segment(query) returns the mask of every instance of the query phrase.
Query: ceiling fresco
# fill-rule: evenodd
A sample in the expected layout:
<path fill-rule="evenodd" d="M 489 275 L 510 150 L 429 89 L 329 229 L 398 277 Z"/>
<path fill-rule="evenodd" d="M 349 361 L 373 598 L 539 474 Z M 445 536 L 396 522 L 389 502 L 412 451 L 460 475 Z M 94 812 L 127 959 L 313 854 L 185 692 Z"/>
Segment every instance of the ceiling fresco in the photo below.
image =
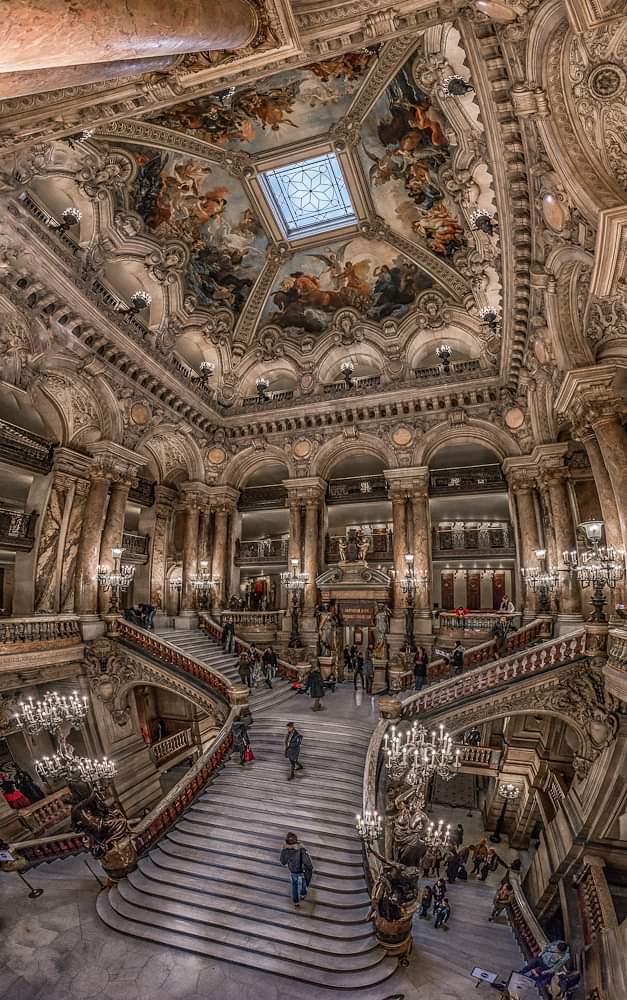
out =
<path fill-rule="evenodd" d="M 241 309 L 263 265 L 267 240 L 240 182 L 217 166 L 153 148 L 128 146 L 127 150 L 132 156 L 136 165 L 136 173 L 129 189 L 119 195 L 126 208 L 140 215 L 148 229 L 160 240 L 177 239 L 183 241 L 188 250 L 189 260 L 186 278 L 189 291 L 195 295 L 200 306 L 217 305 L 229 307 L 236 316 Z"/>
<path fill-rule="evenodd" d="M 345 114 L 363 77 L 376 58 L 379 46 L 353 53 L 346 53 L 325 61 L 311 64 L 305 68 L 287 71 L 270 77 L 251 86 L 236 88 L 164 109 L 150 119 L 154 124 L 184 132 L 217 145 L 241 149 L 253 154 L 272 150 L 290 142 L 301 141 L 328 131 L 331 116 L 335 121 Z"/>
<path fill-rule="evenodd" d="M 407 313 L 421 291 L 432 287 L 432 278 L 388 243 L 358 237 L 348 241 L 344 240 L 316 250 L 296 253 L 279 271 L 262 316 L 262 323 L 278 326 L 292 333 L 323 333 L 331 326 L 335 313 L 341 308 L 352 307 L 365 318 L 376 321 L 391 317 L 400 318 Z"/>
<path fill-rule="evenodd" d="M 445 131 L 445 121 L 433 106 L 428 96 L 415 84 L 412 69 L 416 59 L 414 53 L 385 89 L 362 124 L 360 154 L 371 185 L 371 192 L 378 214 L 409 238 L 421 243 L 437 255 L 450 258 L 455 251 L 466 246 L 463 218 L 454 199 L 445 193 L 441 177 L 442 168 L 450 165 L 452 150 Z"/>

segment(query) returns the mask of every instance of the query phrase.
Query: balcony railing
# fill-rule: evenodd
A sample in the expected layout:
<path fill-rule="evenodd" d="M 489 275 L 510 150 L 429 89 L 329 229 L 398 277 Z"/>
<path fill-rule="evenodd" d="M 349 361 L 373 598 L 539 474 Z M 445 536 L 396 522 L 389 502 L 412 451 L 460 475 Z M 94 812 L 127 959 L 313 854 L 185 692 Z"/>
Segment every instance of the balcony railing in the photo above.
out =
<path fill-rule="evenodd" d="M 69 789 L 65 787 L 35 803 L 17 812 L 17 817 L 32 834 L 42 835 L 47 832 L 51 832 L 56 828 L 60 828 L 70 815 L 70 807 L 63 800 L 69 793 Z"/>
<path fill-rule="evenodd" d="M 286 402 L 291 401 L 294 397 L 294 390 L 286 390 L 269 393 L 267 400 L 257 395 L 244 398 L 242 402 L 242 407 L 246 407 L 257 406 L 263 408 L 274 406 L 279 406 Z"/>
<path fill-rule="evenodd" d="M 386 479 L 381 475 L 370 475 L 372 476 L 351 477 L 329 480 L 326 499 L 327 505 L 346 503 L 362 502 L 370 500 L 376 500 L 387 499 L 388 495 Z"/>
<path fill-rule="evenodd" d="M 191 727 L 187 728 L 164 738 L 152 744 L 150 748 L 150 753 L 157 765 L 163 764 L 163 763 L 194 745 Z"/>
<path fill-rule="evenodd" d="M 280 485 L 276 485 L 253 487 L 247 487 L 241 491 L 238 503 L 238 507 L 240 511 L 263 509 L 281 508 L 285 506 L 287 495 L 286 488 Z"/>
<path fill-rule="evenodd" d="M 220 618 L 222 625 L 226 622 L 232 622 L 235 626 L 236 630 L 257 627 L 275 631 L 280 629 L 282 618 L 285 614 L 285 610 L 265 611 L 232 611 L 228 610 L 220 612 Z"/>
<path fill-rule="evenodd" d="M 470 360 L 451 363 L 449 372 L 445 372 L 442 364 L 428 367 L 415 369 L 416 378 L 420 381 L 440 380 L 445 377 L 445 378 L 457 381 L 464 378 L 475 377 L 482 372 L 479 359 Z"/>
<path fill-rule="evenodd" d="M 375 375 L 373 376 L 356 377 L 352 380 L 352 384 L 349 388 L 345 380 L 343 380 L 323 386 L 323 394 L 326 396 L 336 396 L 343 395 L 355 390 L 362 390 L 374 388 L 378 388 L 382 383 L 382 375 Z"/>
<path fill-rule="evenodd" d="M 450 557 L 470 555 L 474 557 L 488 557 L 492 555 L 505 556 L 513 556 L 515 551 L 512 527 L 507 523 L 496 524 L 491 522 L 488 523 L 478 523 L 455 526 L 448 528 L 435 528 L 432 533 L 433 541 L 433 553 L 436 558 L 439 554 Z"/>
<path fill-rule="evenodd" d="M 370 563 L 388 562 L 393 559 L 393 544 L 391 532 L 382 533 L 373 533 L 368 536 L 370 540 L 370 547 L 366 555 L 366 561 Z M 340 540 L 345 540 L 343 536 L 327 536 L 325 552 L 327 563 L 336 563 L 340 561 L 339 544 Z"/>
<path fill-rule="evenodd" d="M 500 465 L 471 466 L 458 468 L 451 468 L 434 471 L 430 473 L 430 495 L 452 495 L 468 493 L 476 493 L 506 491 L 507 487 L 506 481 L 502 473 Z"/>
<path fill-rule="evenodd" d="M 149 507 L 153 506 L 155 498 L 155 482 L 141 478 L 137 478 L 135 485 L 130 488 L 129 493 L 129 500 L 136 502 L 142 507 Z"/>
<path fill-rule="evenodd" d="M 236 565 L 282 565 L 287 564 L 288 552 L 288 538 L 263 538 L 254 540 L 236 541 L 235 552 L 235 559 Z"/>
<path fill-rule="evenodd" d="M 5 420 L 0 420 L 0 457 L 15 465 L 27 468 L 37 472 L 44 473 L 49 471 L 52 464 L 53 444 L 44 438 L 23 429 Z"/>
<path fill-rule="evenodd" d="M 142 558 L 148 556 L 149 541 L 148 536 L 130 532 L 124 532 L 122 538 L 122 545 L 124 549 L 123 558 L 125 561 L 129 556 Z"/>
<path fill-rule="evenodd" d="M 18 649 L 43 648 L 50 646 L 67 646 L 79 644 L 82 642 L 78 619 L 70 615 L 60 615 L 58 616 L 36 616 L 24 618 L 14 618 L 0 619 L 0 654 L 14 652 Z"/>
<path fill-rule="evenodd" d="M 510 614 L 495 611 L 493 612 L 471 612 L 465 616 L 456 614 L 452 612 L 439 612 L 439 631 L 450 631 L 456 633 L 477 633 L 490 634 L 496 623 L 505 620 L 511 625 L 515 624 L 520 613 L 515 612 Z"/>
<path fill-rule="evenodd" d="M 38 516 L 37 512 L 26 513 L 3 508 L 0 508 L 0 544 L 14 550 L 29 551 L 33 548 L 36 521 Z"/>

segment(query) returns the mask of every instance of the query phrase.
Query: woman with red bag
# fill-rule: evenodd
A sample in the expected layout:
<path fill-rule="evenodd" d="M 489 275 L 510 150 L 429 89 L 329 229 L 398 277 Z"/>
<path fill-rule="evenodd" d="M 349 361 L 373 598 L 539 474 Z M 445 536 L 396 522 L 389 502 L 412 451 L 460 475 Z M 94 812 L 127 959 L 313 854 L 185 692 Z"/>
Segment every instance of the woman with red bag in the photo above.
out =
<path fill-rule="evenodd" d="M 233 747 L 235 751 L 239 753 L 240 760 L 239 762 L 241 766 L 248 762 L 252 762 L 254 758 L 248 734 L 248 723 L 246 718 L 240 718 L 233 723 Z"/>

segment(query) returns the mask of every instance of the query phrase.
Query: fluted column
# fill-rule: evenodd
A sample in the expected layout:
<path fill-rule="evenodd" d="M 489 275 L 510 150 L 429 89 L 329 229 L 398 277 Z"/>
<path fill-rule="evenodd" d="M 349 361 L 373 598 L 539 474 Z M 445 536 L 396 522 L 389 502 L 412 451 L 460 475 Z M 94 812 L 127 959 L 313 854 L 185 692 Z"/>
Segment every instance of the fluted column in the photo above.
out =
<path fill-rule="evenodd" d="M 92 616 L 97 613 L 98 591 L 97 571 L 99 562 L 102 535 L 109 488 L 110 474 L 104 467 L 99 467 L 90 474 L 90 486 L 83 512 L 83 518 L 78 551 L 75 585 L 75 609 L 80 616 Z"/>
<path fill-rule="evenodd" d="M 544 546 L 540 538 L 536 514 L 535 497 L 535 489 L 529 481 L 519 480 L 512 485 L 515 501 L 515 508 L 518 522 L 519 560 L 522 566 L 529 568 L 540 567 L 540 561 L 535 552 Z M 522 611 L 535 616 L 537 599 L 535 594 L 531 588 L 523 582 L 524 599 Z"/>
<path fill-rule="evenodd" d="M 13 0 L 10 16 L 0 23 L 0 43 L 3 54 L 3 66 L 8 71 L 40 69 L 55 66 L 97 63 L 200 51 L 242 48 L 251 42 L 257 30 L 258 20 L 252 4 L 244 0 L 189 0 L 184 4 L 175 4 L 167 0 L 89 0 L 79 10 L 65 0 L 51 0 L 35 4 L 30 0 Z"/>
<path fill-rule="evenodd" d="M 112 548 L 121 547 L 127 503 L 131 480 L 120 478 L 112 482 L 109 499 L 100 546 L 100 564 L 110 570 L 114 568 L 114 562 L 112 555 Z M 98 600 L 100 614 L 109 612 L 111 596 L 110 592 L 100 589 Z"/>
<path fill-rule="evenodd" d="M 293 559 L 298 559 L 300 564 L 302 539 L 301 536 L 301 514 L 302 510 L 301 499 L 295 496 L 288 496 L 289 522 L 288 557 L 288 569 Z"/>
<path fill-rule="evenodd" d="M 604 526 L 606 544 L 620 550 L 624 547 L 623 543 L 620 516 L 616 501 L 612 484 L 600 445 L 592 428 L 586 428 L 578 435 L 584 445 L 589 460 L 599 500 Z M 625 584 L 623 580 L 614 591 L 614 603 L 624 603 L 625 593 Z"/>
<path fill-rule="evenodd" d="M 209 549 L 209 530 L 210 512 L 208 508 L 201 508 L 199 516 L 198 556 L 198 561 L 208 561 Z"/>
<path fill-rule="evenodd" d="M 319 563 L 318 559 L 319 547 L 319 529 L 321 502 L 321 497 L 309 497 L 305 503 L 304 555 L 304 572 L 308 574 L 309 579 L 304 592 L 304 608 L 305 614 L 312 614 L 317 604 L 317 589 L 316 580 L 319 574 Z"/>

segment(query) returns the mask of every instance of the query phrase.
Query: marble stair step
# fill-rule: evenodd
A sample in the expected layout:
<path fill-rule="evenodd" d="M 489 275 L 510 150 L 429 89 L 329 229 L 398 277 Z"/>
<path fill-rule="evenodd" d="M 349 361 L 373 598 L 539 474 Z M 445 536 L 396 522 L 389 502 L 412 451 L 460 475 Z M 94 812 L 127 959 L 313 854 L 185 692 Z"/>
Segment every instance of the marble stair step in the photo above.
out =
<path fill-rule="evenodd" d="M 222 812 L 225 818 L 231 815 L 246 819 L 252 824 L 252 818 L 254 814 L 254 825 L 269 823 L 280 825 L 283 830 L 296 826 L 302 832 L 310 827 L 315 830 L 325 830 L 340 837 L 352 838 L 354 834 L 354 825 L 346 814 L 340 814 L 338 818 L 322 817 L 316 812 L 315 802 L 308 808 L 303 807 L 288 809 L 284 807 L 274 809 L 264 804 L 252 809 L 249 803 L 223 802 L 218 792 L 213 798 L 210 789 L 200 801 L 212 804 L 216 810 Z"/>
<path fill-rule="evenodd" d="M 242 917 L 248 919 L 252 913 L 255 921 L 254 936 L 260 938 L 260 948 L 265 947 L 265 938 L 291 947 L 306 948 L 328 955 L 344 954 L 359 955 L 372 950 L 376 945 L 370 924 L 364 921 L 361 934 L 355 933 L 357 929 L 329 921 L 326 927 L 317 929 L 313 936 L 311 922 L 306 915 L 310 907 L 309 896 L 299 909 L 293 907 L 293 914 L 280 913 L 254 903 L 231 899 L 212 900 L 210 895 L 186 890 L 174 885 L 166 899 L 148 891 L 145 881 L 140 878 L 125 880 L 118 885 L 120 896 L 127 901 L 146 908 L 192 921 L 211 927 L 242 933 Z M 312 887 L 312 898 L 316 893 Z M 289 887 L 286 881 L 286 892 Z"/>
<path fill-rule="evenodd" d="M 207 866 L 201 865 L 177 849 L 175 845 L 162 841 L 160 847 L 150 853 L 150 860 L 162 871 L 200 879 L 211 888 L 215 885 L 223 889 L 234 885 L 241 887 L 243 883 L 239 869 L 222 868 L 211 869 Z M 337 892 L 319 884 L 314 873 L 316 884 L 316 903 L 334 909 L 339 909 L 346 913 L 353 913 L 356 909 L 370 904 L 363 880 L 359 891 L 347 892 Z M 273 898 L 277 896 L 279 877 L 267 877 L 261 874 L 246 877 L 245 888 L 251 898 L 265 898 L 269 895 Z M 287 877 L 283 871 L 283 883 Z"/>
<path fill-rule="evenodd" d="M 253 899 L 256 913 L 258 909 L 277 915 L 276 919 L 284 920 L 287 915 L 301 927 L 301 922 L 311 930 L 313 920 L 316 924 L 316 933 L 327 934 L 326 924 L 341 924 L 345 931 L 352 927 L 351 933 L 357 937 L 371 935 L 371 926 L 366 920 L 369 905 L 347 906 L 326 906 L 316 899 L 314 905 L 301 915 L 294 907 L 289 896 L 289 883 L 286 876 L 285 893 L 278 893 L 274 883 L 271 891 L 265 892 L 258 890 L 251 894 L 247 884 L 232 882 L 221 884 L 212 879 L 209 889 L 206 881 L 197 875 L 187 875 L 180 871 L 163 869 L 156 865 L 150 856 L 140 860 L 138 870 L 129 877 L 133 884 L 142 886 L 147 891 L 151 891 L 150 887 L 155 886 L 158 895 L 176 890 L 183 889 L 218 902 L 225 900 L 236 900 L 249 909 Z"/>
<path fill-rule="evenodd" d="M 304 763 L 302 771 L 296 771 L 296 786 L 288 781 L 289 773 L 289 763 L 284 758 L 278 762 L 259 760 L 243 765 L 239 764 L 239 758 L 233 757 L 225 767 L 222 775 L 224 787 L 254 791 L 258 796 L 258 783 L 262 782 L 264 791 L 286 795 L 292 800 L 295 788 L 307 795 L 311 795 L 311 789 L 315 786 L 315 797 L 320 796 L 321 801 L 328 798 L 337 803 L 340 794 L 344 803 L 357 805 L 362 800 L 362 787 L 358 775 L 351 778 L 335 775 L 328 776 L 323 783 L 312 784 L 313 770 L 311 774 Z"/>
<path fill-rule="evenodd" d="M 231 855 L 225 854 L 208 858 L 207 852 L 190 845 L 172 840 L 170 834 L 161 842 L 161 851 L 166 854 L 193 862 L 202 869 L 203 876 L 219 878 L 222 873 L 231 872 L 242 878 L 245 872 L 246 882 L 254 888 L 259 878 L 277 883 L 285 883 L 285 870 L 278 864 L 246 865 L 246 859 L 241 855 Z M 356 876 L 343 878 L 321 874 L 316 869 L 315 876 L 317 893 L 322 893 L 322 900 L 327 903 L 333 895 L 348 897 L 362 897 L 366 894 L 364 880 Z"/>
<path fill-rule="evenodd" d="M 313 806 L 319 811 L 321 817 L 327 814 L 341 818 L 346 822 L 346 807 L 351 803 L 356 804 L 360 799 L 358 786 L 353 786 L 350 793 L 345 792 L 348 804 L 345 799 L 338 803 L 337 790 L 330 786 L 313 786 L 307 781 L 304 772 L 298 772 L 294 782 L 285 779 L 281 780 L 276 776 L 263 782 L 263 794 L 264 804 L 278 806 L 286 805 L 297 808 L 301 803 L 304 807 Z M 260 793 L 255 786 L 255 777 L 252 766 L 246 775 L 246 765 L 243 769 L 237 764 L 238 775 L 227 769 L 221 789 L 228 789 L 229 797 L 256 802 Z"/>
<path fill-rule="evenodd" d="M 235 838 L 238 844 L 244 846 L 248 844 L 271 847 L 275 852 L 283 846 L 283 839 L 276 829 L 251 830 L 250 825 L 241 820 L 239 824 L 231 818 L 227 830 L 218 818 L 212 820 L 210 816 L 197 813 L 190 809 L 185 813 L 184 820 L 204 831 L 205 835 L 215 841 L 224 841 L 231 844 Z M 343 837 L 336 842 L 325 834 L 310 832 L 307 837 L 306 849 L 311 853 L 323 850 L 328 854 L 329 859 L 338 863 L 362 864 L 361 842 L 355 837 L 355 843 L 347 842 Z"/>
<path fill-rule="evenodd" d="M 284 877 L 286 870 L 279 862 L 279 850 L 272 851 L 258 848 L 241 851 L 238 844 L 226 845 L 219 845 L 213 842 L 208 846 L 206 838 L 183 830 L 177 825 L 176 829 L 170 831 L 167 836 L 169 842 L 177 845 L 185 850 L 190 849 L 199 852 L 201 863 L 221 867 L 238 867 L 241 872 L 261 873 L 280 878 Z M 364 873 L 360 865 L 350 866 L 334 864 L 325 858 L 311 854 L 318 882 L 332 888 L 346 885 L 351 886 L 360 884 Z"/>
<path fill-rule="evenodd" d="M 397 964 L 395 960 L 386 958 L 382 950 L 373 953 L 373 961 L 368 968 L 348 970 L 328 967 L 330 963 L 325 962 L 322 968 L 308 963 L 287 961 L 279 956 L 267 954 L 251 949 L 251 940 L 242 934 L 243 941 L 221 941 L 211 940 L 187 933 L 188 929 L 179 926 L 175 929 L 163 925 L 156 914 L 145 914 L 141 909 L 128 904 L 112 889 L 110 894 L 100 893 L 97 905 L 101 919 L 110 926 L 140 938 L 156 941 L 161 944 L 186 949 L 214 958 L 299 980 L 304 980 L 319 986 L 342 989 L 364 989 L 382 982 L 394 973 Z"/>
<path fill-rule="evenodd" d="M 328 837 L 330 841 L 342 844 L 352 840 L 355 835 L 354 826 L 350 825 L 343 826 L 335 825 L 331 828 L 328 823 L 309 818 L 305 819 L 302 815 L 291 815 L 284 813 L 266 814 L 262 817 L 262 824 L 265 830 L 275 830 L 279 842 L 283 841 L 286 833 L 291 829 L 298 833 L 304 841 L 312 834 Z M 220 817 L 226 823 L 246 823 L 250 826 L 251 814 L 250 809 L 233 807 L 226 803 L 219 808 L 211 802 L 210 811 L 212 815 Z"/>

